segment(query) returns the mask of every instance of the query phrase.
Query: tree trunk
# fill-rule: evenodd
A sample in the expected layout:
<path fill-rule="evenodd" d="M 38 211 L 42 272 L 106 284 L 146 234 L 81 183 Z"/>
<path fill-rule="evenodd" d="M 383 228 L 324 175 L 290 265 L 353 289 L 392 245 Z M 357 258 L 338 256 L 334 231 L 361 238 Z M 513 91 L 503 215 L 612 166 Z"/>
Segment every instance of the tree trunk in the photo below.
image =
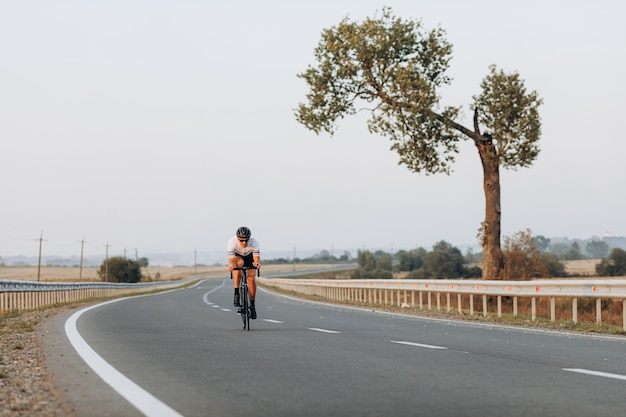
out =
<path fill-rule="evenodd" d="M 503 259 L 500 241 L 501 237 L 501 201 L 499 167 L 499 159 L 493 141 L 481 141 L 476 144 L 482 162 L 484 179 L 485 205 L 486 212 L 482 230 L 482 243 L 483 247 L 482 264 L 482 279 L 502 279 L 501 273 L 503 269 Z"/>

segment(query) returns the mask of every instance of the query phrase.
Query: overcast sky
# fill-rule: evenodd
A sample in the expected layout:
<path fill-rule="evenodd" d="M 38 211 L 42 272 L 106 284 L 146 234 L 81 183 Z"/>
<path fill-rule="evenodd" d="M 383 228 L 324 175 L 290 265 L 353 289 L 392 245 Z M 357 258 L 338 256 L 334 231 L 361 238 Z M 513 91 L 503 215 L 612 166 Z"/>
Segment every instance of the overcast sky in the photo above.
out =
<path fill-rule="evenodd" d="M 444 104 L 462 105 L 466 113 L 462 123 L 471 127 L 470 104 L 491 64 L 507 72 L 518 71 L 530 90 L 536 90 L 546 103 L 540 109 L 543 124 L 540 156 L 532 168 L 501 172 L 503 237 L 527 229 L 547 237 L 587 238 L 608 233 L 626 237 L 626 141 L 623 124 L 626 113 L 626 3 L 619 1 L 407 1 L 333 0 L 297 1 L 75 0 L 7 0 L 0 3 L 0 256 L 37 255 L 41 230 L 45 255 L 79 256 L 82 237 L 86 255 L 103 253 L 108 241 L 110 254 L 202 251 L 221 254 L 238 226 L 249 225 L 265 253 L 331 249 L 337 254 L 345 250 L 430 248 L 441 239 L 460 247 L 477 244 L 476 235 L 485 213 L 480 160 L 471 142 L 463 146 L 451 175 L 417 175 L 400 165 L 388 139 L 367 133 L 365 114 L 342 120 L 336 136 L 315 135 L 295 121 L 294 110 L 305 98 L 308 86 L 295 75 L 315 64 L 313 53 L 323 29 L 336 25 L 345 16 L 357 22 L 389 5 L 398 17 L 421 19 L 428 30 L 441 25 L 454 48 L 449 74 L 454 80 L 442 93 Z"/>

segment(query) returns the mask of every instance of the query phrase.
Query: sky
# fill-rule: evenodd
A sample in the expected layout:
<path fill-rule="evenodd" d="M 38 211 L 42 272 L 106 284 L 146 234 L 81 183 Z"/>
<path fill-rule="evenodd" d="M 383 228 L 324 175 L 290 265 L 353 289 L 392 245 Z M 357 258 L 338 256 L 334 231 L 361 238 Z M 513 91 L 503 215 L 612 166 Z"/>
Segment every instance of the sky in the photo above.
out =
<path fill-rule="evenodd" d="M 0 3 L 0 257 L 20 255 L 36 256 L 41 242 L 44 256 L 70 256 L 103 254 L 108 244 L 109 255 L 204 252 L 225 255 L 227 241 L 241 224 L 250 227 L 263 252 L 288 256 L 327 249 L 337 256 L 345 251 L 428 248 L 442 239 L 460 248 L 479 245 L 476 236 L 485 212 L 480 160 L 472 143 L 464 142 L 450 176 L 414 174 L 400 164 L 389 139 L 368 133 L 365 113 L 341 120 L 336 135 L 315 134 L 296 122 L 294 110 L 307 99 L 308 85 L 296 75 L 315 63 L 313 52 L 323 30 L 338 24 L 344 17 L 359 22 L 389 6 L 397 17 L 421 20 L 426 30 L 442 26 L 453 49 L 449 72 L 453 83 L 441 91 L 442 103 L 464 107 L 462 123 L 471 128 L 470 104 L 491 64 L 507 72 L 518 71 L 526 86 L 543 97 L 541 151 L 533 167 L 501 171 L 503 238 L 529 228 L 534 236 L 582 238 L 605 235 L 626 236 L 625 141 L 622 125 L 626 111 L 626 46 L 625 3 L 617 0 L 504 2 L 495 0 L 460 1 L 282 0 L 219 2 L 180 0 L 133 0 L 89 1 L 7 0 Z"/>

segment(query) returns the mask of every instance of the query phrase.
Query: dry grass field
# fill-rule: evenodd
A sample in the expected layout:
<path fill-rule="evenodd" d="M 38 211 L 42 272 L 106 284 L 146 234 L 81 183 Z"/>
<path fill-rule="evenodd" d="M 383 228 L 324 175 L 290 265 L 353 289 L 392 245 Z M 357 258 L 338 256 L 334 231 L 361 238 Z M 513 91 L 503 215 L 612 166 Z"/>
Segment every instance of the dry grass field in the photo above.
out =
<path fill-rule="evenodd" d="M 602 260 L 598 259 L 590 259 L 588 260 L 578 260 L 564 261 L 565 268 L 567 273 L 572 276 L 579 276 L 583 277 L 594 276 L 596 275 L 595 267 Z"/>
<path fill-rule="evenodd" d="M 82 271 L 77 267 L 54 267 L 42 266 L 39 272 L 36 266 L 0 266 L 0 280 L 17 280 L 51 282 L 63 282 L 100 281 L 97 272 L 98 268 L 83 268 Z M 212 277 L 229 277 L 229 272 L 225 266 L 208 266 L 150 267 L 142 269 L 143 281 L 155 280 L 164 281 L 182 279 L 193 275 L 206 274 Z M 293 265 L 262 265 L 261 274 L 276 272 L 286 272 L 295 270 Z M 317 269 L 326 265 L 313 265 L 304 264 L 300 265 L 296 265 L 296 270 L 301 271 L 311 269 Z"/>
<path fill-rule="evenodd" d="M 65 282 L 96 281 L 100 280 L 97 274 L 97 267 L 83 268 L 81 272 L 79 267 L 54 267 L 42 266 L 40 272 L 36 266 L 0 266 L 0 279 L 38 281 L 49 282 Z M 207 274 L 212 277 L 228 276 L 228 272 L 225 266 L 205 266 L 153 267 L 143 268 L 144 280 L 174 280 L 200 274 Z M 595 266 L 601 260 L 576 260 L 574 261 L 564 261 L 566 270 L 570 275 L 578 277 L 595 277 Z M 262 266 L 262 273 L 293 271 L 293 265 L 266 265 Z M 324 265 L 312 265 L 302 264 L 296 266 L 296 270 L 316 269 Z"/>

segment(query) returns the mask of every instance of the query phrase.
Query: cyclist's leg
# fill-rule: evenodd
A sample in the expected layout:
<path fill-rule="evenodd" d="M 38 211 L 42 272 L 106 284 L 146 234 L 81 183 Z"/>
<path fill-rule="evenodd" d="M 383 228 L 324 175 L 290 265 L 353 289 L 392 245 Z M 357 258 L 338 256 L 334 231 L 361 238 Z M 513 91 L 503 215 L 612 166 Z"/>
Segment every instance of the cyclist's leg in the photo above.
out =
<path fill-rule="evenodd" d="M 239 289 L 241 280 L 242 272 L 241 270 L 234 270 L 233 273 L 234 297 L 234 307 L 240 307 L 239 298 Z M 236 256 L 234 262 L 235 268 L 240 268 L 244 266 L 244 260 L 241 256 Z"/>
<path fill-rule="evenodd" d="M 256 319 L 256 312 L 255 299 L 256 293 L 255 270 L 251 269 L 247 271 L 248 285 L 248 289 L 250 297 L 250 303 L 252 319 Z M 254 255 L 250 254 L 244 258 L 244 267 L 253 267 L 253 256 Z"/>
<path fill-rule="evenodd" d="M 248 275 L 248 281 L 250 296 L 251 300 L 253 301 L 255 300 L 256 292 L 256 283 L 255 279 L 256 275 L 256 271 L 254 270 L 249 270 L 247 271 Z"/>

